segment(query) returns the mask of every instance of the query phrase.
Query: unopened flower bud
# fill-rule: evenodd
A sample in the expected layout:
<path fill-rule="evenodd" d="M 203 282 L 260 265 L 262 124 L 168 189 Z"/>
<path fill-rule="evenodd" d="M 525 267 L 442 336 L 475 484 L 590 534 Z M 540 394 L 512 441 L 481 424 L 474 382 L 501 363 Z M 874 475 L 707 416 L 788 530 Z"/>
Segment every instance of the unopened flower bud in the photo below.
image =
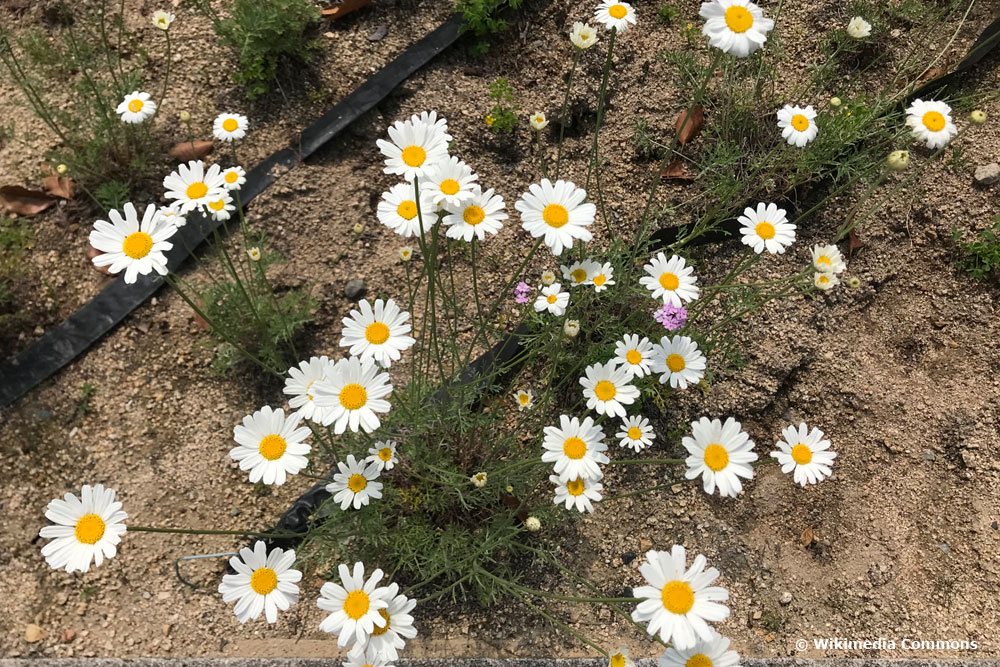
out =
<path fill-rule="evenodd" d="M 897 150 L 890 153 L 887 159 L 887 163 L 890 169 L 897 171 L 903 171 L 907 169 L 909 164 L 909 152 L 904 150 Z"/>
<path fill-rule="evenodd" d="M 987 116 L 985 112 L 981 110 L 977 109 L 970 113 L 970 120 L 973 124 L 980 125 L 984 124 L 987 120 Z"/>
<path fill-rule="evenodd" d="M 538 518 L 533 516 L 528 516 L 525 520 L 524 524 L 527 529 L 532 532 L 537 532 L 541 527 L 541 523 Z"/>
<path fill-rule="evenodd" d="M 841 98 L 834 96 L 836 97 L 832 97 L 829 101 L 830 105 L 834 107 L 838 107 L 841 106 L 842 102 Z"/>
<path fill-rule="evenodd" d="M 567 320 L 564 324 L 563 331 L 564 335 L 570 338 L 575 338 L 579 334 L 580 330 L 580 325 L 578 320 Z"/>
<path fill-rule="evenodd" d="M 191 118 L 189 111 L 181 111 L 179 115 L 180 122 L 186 123 L 190 122 Z"/>

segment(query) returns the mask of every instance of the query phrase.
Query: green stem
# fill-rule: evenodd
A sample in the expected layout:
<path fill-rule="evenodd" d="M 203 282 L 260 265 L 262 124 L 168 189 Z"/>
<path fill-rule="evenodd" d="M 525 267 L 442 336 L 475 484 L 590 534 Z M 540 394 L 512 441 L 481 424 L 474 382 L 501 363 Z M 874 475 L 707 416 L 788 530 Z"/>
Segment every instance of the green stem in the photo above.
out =
<path fill-rule="evenodd" d="M 577 68 L 581 53 L 581 49 L 574 47 L 574 52 L 573 61 L 567 82 L 560 118 L 560 128 L 555 169 L 555 178 L 559 180 L 563 144 L 565 129 L 567 122 L 566 116 L 571 89 L 575 72 Z"/>

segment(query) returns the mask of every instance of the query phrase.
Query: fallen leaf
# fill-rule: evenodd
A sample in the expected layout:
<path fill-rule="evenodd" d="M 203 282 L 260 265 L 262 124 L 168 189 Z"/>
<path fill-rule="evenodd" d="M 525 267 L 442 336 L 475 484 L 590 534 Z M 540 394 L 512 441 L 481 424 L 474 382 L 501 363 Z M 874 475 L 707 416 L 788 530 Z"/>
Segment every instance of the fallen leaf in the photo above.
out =
<path fill-rule="evenodd" d="M 213 141 L 190 141 L 177 144 L 169 151 L 169 155 L 181 161 L 198 160 L 203 158 L 209 154 L 213 149 L 214 145 Z"/>
<path fill-rule="evenodd" d="M 686 181 L 693 181 L 696 175 L 692 173 L 686 161 L 678 159 L 671 162 L 662 169 L 661 176 L 662 178 Z"/>
<path fill-rule="evenodd" d="M 57 197 L 65 199 L 72 199 L 75 194 L 75 184 L 71 179 L 57 175 L 50 175 L 43 178 L 43 183 L 46 189 L 51 194 Z"/>
<path fill-rule="evenodd" d="M 332 19 L 338 19 L 344 16 L 368 5 L 371 0 L 343 0 L 338 4 L 329 8 L 323 9 L 320 13 L 325 17 Z"/>
<path fill-rule="evenodd" d="M 848 255 L 853 256 L 854 252 L 859 249 L 865 246 L 865 242 L 861 241 L 857 234 L 855 229 L 851 229 L 849 233 L 849 240 Z"/>
<path fill-rule="evenodd" d="M 947 73 L 947 69 L 943 67 L 936 67 L 928 70 L 919 80 L 920 84 L 921 83 L 935 79 Z"/>
<path fill-rule="evenodd" d="M 110 265 L 104 266 L 98 266 L 94 264 L 92 260 L 103 252 L 91 246 L 89 246 L 87 255 L 89 263 L 93 269 L 105 275 L 112 275 L 110 271 Z"/>
<path fill-rule="evenodd" d="M 45 192 L 29 189 L 19 186 L 2 186 L 0 190 L 0 205 L 18 215 L 34 215 L 48 209 L 57 202 L 57 198 Z"/>
<path fill-rule="evenodd" d="M 702 105 L 697 105 L 688 110 L 682 111 L 678 116 L 675 123 L 678 141 L 682 146 L 700 134 L 704 120 L 704 111 Z"/>
<path fill-rule="evenodd" d="M 802 533 L 800 537 L 800 540 L 803 546 L 803 547 L 807 547 L 815 541 L 813 530 L 811 527 L 807 527 Z"/>

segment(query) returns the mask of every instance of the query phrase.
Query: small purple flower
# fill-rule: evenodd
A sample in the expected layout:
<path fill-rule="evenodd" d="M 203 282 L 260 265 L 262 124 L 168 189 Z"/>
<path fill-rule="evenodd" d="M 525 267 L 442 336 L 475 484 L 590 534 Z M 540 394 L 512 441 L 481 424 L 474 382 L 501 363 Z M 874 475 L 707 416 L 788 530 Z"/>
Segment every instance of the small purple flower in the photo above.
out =
<path fill-rule="evenodd" d="M 527 303 L 528 299 L 528 295 L 532 288 L 525 282 L 521 281 L 515 286 L 514 291 L 515 299 L 517 303 L 522 304 Z"/>
<path fill-rule="evenodd" d="M 680 328 L 685 325 L 687 318 L 687 310 L 683 307 L 678 307 L 671 304 L 665 304 L 662 308 L 654 312 L 653 318 L 664 326 L 665 329 L 672 331 Z"/>

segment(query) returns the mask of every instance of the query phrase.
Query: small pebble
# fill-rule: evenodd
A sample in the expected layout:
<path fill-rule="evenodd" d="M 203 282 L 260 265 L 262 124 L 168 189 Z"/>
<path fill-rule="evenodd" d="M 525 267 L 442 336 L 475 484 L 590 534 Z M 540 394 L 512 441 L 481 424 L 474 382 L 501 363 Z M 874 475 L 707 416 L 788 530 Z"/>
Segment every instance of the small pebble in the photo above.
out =
<path fill-rule="evenodd" d="M 364 280 L 358 279 L 352 279 L 347 282 L 344 289 L 344 294 L 346 298 L 353 301 L 361 298 L 367 293 L 367 286 Z"/>
<path fill-rule="evenodd" d="M 786 606 L 790 604 L 793 599 L 793 594 L 787 591 L 781 594 L 779 601 L 782 606 Z"/>

